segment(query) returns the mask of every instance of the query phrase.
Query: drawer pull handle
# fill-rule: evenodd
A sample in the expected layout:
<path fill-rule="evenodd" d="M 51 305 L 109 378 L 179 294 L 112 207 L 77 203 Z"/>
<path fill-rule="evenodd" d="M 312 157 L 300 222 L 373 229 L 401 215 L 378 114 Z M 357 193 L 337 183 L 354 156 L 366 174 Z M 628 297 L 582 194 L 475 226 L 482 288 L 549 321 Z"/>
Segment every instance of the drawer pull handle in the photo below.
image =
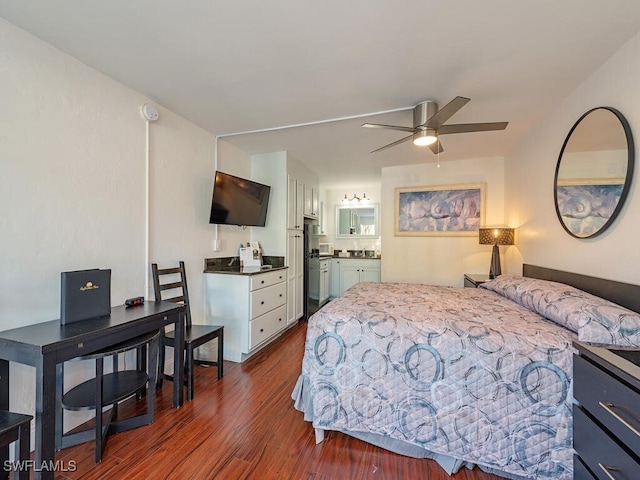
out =
<path fill-rule="evenodd" d="M 265 302 L 263 301 L 261 301 L 261 305 L 264 305 Z"/>
<path fill-rule="evenodd" d="M 263 280 L 260 282 L 263 284 L 266 282 Z"/>
<path fill-rule="evenodd" d="M 603 408 L 610 414 L 624 425 L 634 433 L 640 437 L 640 430 L 639 430 L 615 412 L 613 409 L 616 406 L 612 403 L 607 403 L 599 402 L 599 405 Z"/>
<path fill-rule="evenodd" d="M 282 297 L 283 295 L 284 294 L 279 294 L 279 297 Z"/>
<path fill-rule="evenodd" d="M 262 329 L 261 327 L 260 332 L 263 333 L 264 331 L 263 327 Z"/>
<path fill-rule="evenodd" d="M 620 480 L 610 472 L 615 471 L 617 471 L 618 470 L 614 467 L 601 464 L 603 463 L 598 463 L 598 465 L 604 472 L 610 480 Z"/>

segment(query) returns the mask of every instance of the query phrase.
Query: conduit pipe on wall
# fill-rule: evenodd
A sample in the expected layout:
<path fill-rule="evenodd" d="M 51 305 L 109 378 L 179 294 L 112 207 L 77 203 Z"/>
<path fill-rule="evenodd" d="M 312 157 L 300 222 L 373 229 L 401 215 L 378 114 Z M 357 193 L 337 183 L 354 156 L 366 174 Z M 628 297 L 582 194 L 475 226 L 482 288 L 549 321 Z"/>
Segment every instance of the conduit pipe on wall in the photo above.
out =
<path fill-rule="evenodd" d="M 150 123 L 157 121 L 159 117 L 157 108 L 152 104 L 144 104 L 141 108 L 141 113 L 146 122 L 145 141 L 145 249 L 144 270 L 145 285 L 144 289 L 146 299 L 149 300 L 149 276 L 150 254 Z"/>
<path fill-rule="evenodd" d="M 300 127 L 318 125 L 322 124 L 355 119 L 378 115 L 409 110 L 413 110 L 415 107 L 403 107 L 400 108 L 388 110 L 342 117 L 328 119 L 304 123 L 287 125 L 261 129 L 224 134 L 217 135 L 215 138 L 214 153 L 214 170 L 217 171 L 218 165 L 218 139 L 226 137 L 268 132 Z M 217 246 L 219 250 L 220 245 L 218 242 L 218 226 L 215 225 L 213 245 L 214 243 L 214 252 Z"/>

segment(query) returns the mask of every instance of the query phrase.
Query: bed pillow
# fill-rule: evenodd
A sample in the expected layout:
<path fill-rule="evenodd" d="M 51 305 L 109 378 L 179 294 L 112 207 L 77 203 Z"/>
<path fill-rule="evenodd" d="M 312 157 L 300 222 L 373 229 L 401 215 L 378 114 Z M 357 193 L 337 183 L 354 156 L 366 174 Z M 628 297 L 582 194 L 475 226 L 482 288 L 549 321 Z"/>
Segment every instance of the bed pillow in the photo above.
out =
<path fill-rule="evenodd" d="M 627 346 L 640 346 L 640 315 L 623 307 L 573 287 L 561 283 L 511 275 L 502 275 L 481 285 L 481 287 L 495 292 L 511 300 L 548 319 L 577 333 L 579 340 L 592 343 Z"/>

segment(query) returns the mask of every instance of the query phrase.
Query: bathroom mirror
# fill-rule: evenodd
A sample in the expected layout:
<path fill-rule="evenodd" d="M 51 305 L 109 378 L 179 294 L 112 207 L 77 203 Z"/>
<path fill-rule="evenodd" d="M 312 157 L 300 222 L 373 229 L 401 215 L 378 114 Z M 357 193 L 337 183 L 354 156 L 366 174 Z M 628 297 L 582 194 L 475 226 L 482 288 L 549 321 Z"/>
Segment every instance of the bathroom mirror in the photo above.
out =
<path fill-rule="evenodd" d="M 629 124 L 620 112 L 610 107 L 598 107 L 587 112 L 575 123 L 565 140 L 557 162 L 554 183 L 554 195 L 556 212 L 561 224 L 567 233 L 577 238 L 589 238 L 601 234 L 612 224 L 619 213 L 630 188 L 634 166 L 634 144 Z"/>
<path fill-rule="evenodd" d="M 336 237 L 343 238 L 368 238 L 379 237 L 378 204 L 367 204 L 363 205 L 336 205 Z"/>

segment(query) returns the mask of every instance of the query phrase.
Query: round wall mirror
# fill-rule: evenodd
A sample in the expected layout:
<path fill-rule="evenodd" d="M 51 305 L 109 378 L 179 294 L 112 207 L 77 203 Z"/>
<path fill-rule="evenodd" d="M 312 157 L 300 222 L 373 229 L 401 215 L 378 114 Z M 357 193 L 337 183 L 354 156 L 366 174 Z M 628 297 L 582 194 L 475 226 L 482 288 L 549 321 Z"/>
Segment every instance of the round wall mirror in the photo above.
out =
<path fill-rule="evenodd" d="M 586 112 L 574 125 L 566 138 L 559 156 L 555 172 L 554 187 L 555 209 L 561 224 L 567 233 L 577 238 L 589 238 L 601 234 L 612 224 L 619 213 L 630 188 L 634 166 L 634 144 L 629 124 L 620 112 L 610 107 L 599 107 Z"/>

